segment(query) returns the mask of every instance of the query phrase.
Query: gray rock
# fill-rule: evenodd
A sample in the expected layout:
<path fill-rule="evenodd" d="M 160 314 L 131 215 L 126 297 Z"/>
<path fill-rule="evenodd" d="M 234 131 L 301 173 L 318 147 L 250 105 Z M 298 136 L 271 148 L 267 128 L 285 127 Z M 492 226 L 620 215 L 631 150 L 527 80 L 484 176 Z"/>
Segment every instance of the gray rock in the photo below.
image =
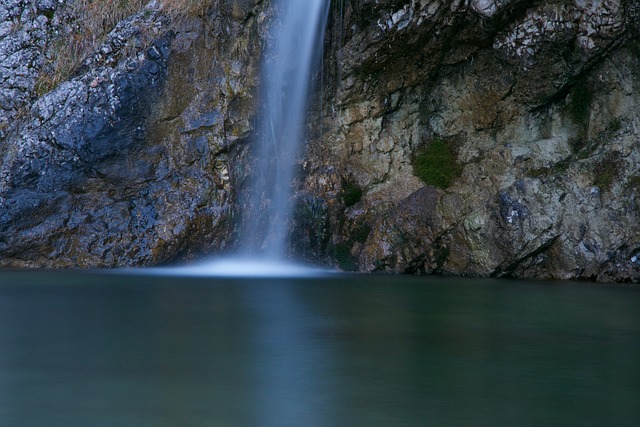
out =
<path fill-rule="evenodd" d="M 85 62 L 77 75 L 31 103 L 26 117 L 18 125 L 21 132 L 9 132 L 3 145 L 0 178 L 0 265 L 15 267 L 107 267 L 157 264 L 195 256 L 204 251 L 220 251 L 231 244 L 234 227 L 236 188 L 244 179 L 231 168 L 231 159 L 241 165 L 249 131 L 260 45 L 258 34 L 264 32 L 253 18 L 239 22 L 224 11 L 212 10 L 209 22 L 189 16 L 172 23 L 151 4 L 150 8 L 120 23 Z"/>
<path fill-rule="evenodd" d="M 56 28 L 47 16 L 51 17 L 56 11 L 58 3 L 54 1 L 43 1 L 34 3 L 24 0 L 3 0 L 0 6 L 0 144 L 8 132 L 15 124 L 16 119 L 22 118 L 34 98 L 34 91 L 37 80 L 45 60 L 45 45 L 54 38 Z"/>
<path fill-rule="evenodd" d="M 323 131 L 311 143 L 304 191 L 329 201 L 333 245 L 339 248 L 346 245 L 363 271 L 419 272 L 487 276 L 504 276 L 639 282 L 640 232 L 638 225 L 638 149 L 640 125 L 632 112 L 638 110 L 640 73 L 637 60 L 638 9 L 633 2 L 604 1 L 502 2 L 388 2 L 354 1 L 335 19 L 327 62 L 333 71 L 324 92 L 323 114 L 314 116 Z M 420 207 L 431 214 L 427 220 L 416 213 L 413 193 L 424 185 L 414 174 L 411 163 L 418 150 L 438 138 L 455 145 L 462 174 L 434 200 Z M 365 192 L 356 209 L 332 202 L 347 179 L 355 179 Z M 363 222 L 373 227 L 364 244 L 353 237 Z M 329 180 L 324 172 L 329 167 L 336 171 Z"/>

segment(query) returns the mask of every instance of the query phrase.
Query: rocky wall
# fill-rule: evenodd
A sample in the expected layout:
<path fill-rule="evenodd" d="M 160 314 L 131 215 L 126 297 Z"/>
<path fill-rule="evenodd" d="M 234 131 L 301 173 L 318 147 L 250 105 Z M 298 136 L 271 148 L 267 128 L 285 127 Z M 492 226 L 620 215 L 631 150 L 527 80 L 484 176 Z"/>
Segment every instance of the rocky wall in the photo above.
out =
<path fill-rule="evenodd" d="M 640 281 L 639 174 L 639 83 L 638 12 L 634 2 L 612 1 L 362 1 L 336 2 L 325 60 L 328 77 L 324 77 L 324 104 L 315 117 L 323 123 L 311 146 L 303 192 L 312 194 L 316 205 L 325 207 L 324 238 L 308 242 L 314 253 L 324 252 L 344 268 L 368 271 L 620 281 Z M 453 160 L 438 156 L 427 169 L 454 177 L 443 186 L 418 179 L 417 160 L 428 147 L 443 143 L 454 153 Z"/>
<path fill-rule="evenodd" d="M 43 62 L 43 47 L 56 33 L 47 25 L 73 25 L 73 19 L 63 3 L 3 0 L 0 10 L 0 54 L 17 60 L 2 62 L 3 83 L 0 98 L 4 132 L 0 141 L 0 265 L 6 267 L 107 267 L 160 264 L 224 249 L 231 243 L 237 209 L 233 179 L 243 180 L 242 167 L 230 168 L 231 159 L 241 166 L 250 130 L 265 16 L 261 1 L 227 0 L 214 1 L 206 16 L 166 15 L 159 2 L 150 2 L 141 12 L 119 23 L 73 75 L 46 94 L 36 94 L 33 89 Z"/>
<path fill-rule="evenodd" d="M 309 143 L 301 165 L 290 251 L 293 255 L 347 270 L 640 282 L 640 229 L 637 225 L 640 200 L 639 142 L 640 8 L 632 0 L 333 0 L 322 69 L 315 78 L 316 94 L 308 122 Z M 211 0 L 211 9 L 203 17 L 166 14 L 161 2 L 151 1 L 141 12 L 121 22 L 68 78 L 46 91 L 39 82 L 52 53 L 49 47 L 63 40 L 74 20 L 68 1 L 0 0 L 0 267 L 105 267 L 163 264 L 224 251 L 233 246 L 237 219 L 245 206 L 242 187 L 252 168 L 247 156 L 258 100 L 259 61 L 271 17 L 267 0 Z"/>

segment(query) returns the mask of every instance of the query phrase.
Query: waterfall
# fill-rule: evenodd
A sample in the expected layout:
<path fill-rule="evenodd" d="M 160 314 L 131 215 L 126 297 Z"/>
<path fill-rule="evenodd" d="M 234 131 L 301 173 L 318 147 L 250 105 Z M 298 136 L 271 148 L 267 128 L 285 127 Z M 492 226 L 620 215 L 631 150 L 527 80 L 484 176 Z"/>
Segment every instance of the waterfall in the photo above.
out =
<path fill-rule="evenodd" d="M 249 182 L 249 194 L 240 231 L 240 256 L 221 258 L 190 266 L 152 270 L 158 274 L 249 277 L 289 277 L 312 276 L 327 273 L 322 270 L 291 264 L 285 260 L 285 249 L 288 238 L 288 226 L 292 209 L 292 187 L 296 167 L 304 142 L 304 126 L 307 114 L 307 107 L 313 74 L 320 63 L 326 23 L 329 11 L 330 0 L 271 0 L 275 14 L 264 55 L 262 70 L 261 105 L 252 152 L 253 157 Z"/>
<path fill-rule="evenodd" d="M 292 183 L 297 162 L 304 144 L 304 126 L 312 77 L 320 61 L 325 28 L 329 9 L 330 0 L 272 0 L 276 12 L 264 56 L 262 71 L 261 108 L 253 154 L 254 158 L 250 181 L 250 197 L 240 234 L 240 246 L 243 254 L 251 256 L 260 255 L 261 258 L 280 259 L 284 257 L 292 208 Z"/>

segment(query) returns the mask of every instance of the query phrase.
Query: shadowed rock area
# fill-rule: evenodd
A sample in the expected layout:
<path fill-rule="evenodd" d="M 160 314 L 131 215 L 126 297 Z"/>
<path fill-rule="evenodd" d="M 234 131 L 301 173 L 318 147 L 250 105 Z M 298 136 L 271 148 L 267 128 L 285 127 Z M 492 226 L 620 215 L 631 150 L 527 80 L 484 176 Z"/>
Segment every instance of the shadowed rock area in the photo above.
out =
<path fill-rule="evenodd" d="M 640 182 L 639 157 L 640 7 L 631 0 L 555 0 L 537 1 L 333 0 L 322 71 L 315 79 L 316 92 L 308 123 L 309 142 L 300 175 L 290 250 L 296 256 L 349 270 L 640 282 Z M 0 265 L 70 267 L 152 265 L 221 252 L 233 246 L 236 223 L 244 205 L 242 186 L 252 167 L 247 160 L 256 108 L 260 58 L 271 13 L 267 0 L 215 0 L 203 16 L 183 16 L 168 13 L 155 1 L 118 25 L 72 75 L 46 93 L 38 93 L 40 72 L 47 62 L 47 46 L 62 38 L 74 19 L 65 2 L 2 0 L 0 4 Z"/>

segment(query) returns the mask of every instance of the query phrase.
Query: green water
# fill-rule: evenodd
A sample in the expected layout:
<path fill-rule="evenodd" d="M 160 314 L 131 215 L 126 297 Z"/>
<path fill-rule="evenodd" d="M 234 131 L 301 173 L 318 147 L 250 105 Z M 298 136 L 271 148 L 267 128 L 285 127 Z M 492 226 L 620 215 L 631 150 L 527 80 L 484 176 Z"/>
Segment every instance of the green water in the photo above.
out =
<path fill-rule="evenodd" d="M 68 272 L 1 272 L 0 277 L 0 426 L 399 426 L 640 426 L 640 288 L 549 283 L 376 276 L 333 276 L 311 279 L 238 279 L 137 276 Z"/>

